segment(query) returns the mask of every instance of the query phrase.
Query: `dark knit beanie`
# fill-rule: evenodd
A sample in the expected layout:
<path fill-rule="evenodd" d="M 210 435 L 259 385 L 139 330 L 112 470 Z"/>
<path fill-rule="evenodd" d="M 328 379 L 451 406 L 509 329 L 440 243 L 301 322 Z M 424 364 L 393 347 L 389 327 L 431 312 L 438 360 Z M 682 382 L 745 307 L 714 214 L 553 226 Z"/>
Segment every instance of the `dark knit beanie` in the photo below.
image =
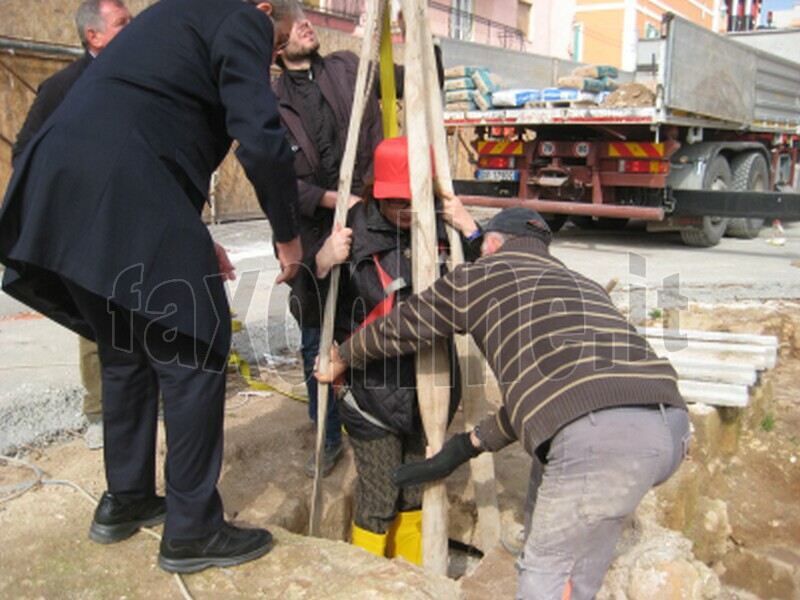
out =
<path fill-rule="evenodd" d="M 523 207 L 513 207 L 504 209 L 492 217 L 482 229 L 486 232 L 493 231 L 513 236 L 525 236 L 538 238 L 546 244 L 550 243 L 552 236 L 550 228 L 538 212 L 532 209 Z"/>

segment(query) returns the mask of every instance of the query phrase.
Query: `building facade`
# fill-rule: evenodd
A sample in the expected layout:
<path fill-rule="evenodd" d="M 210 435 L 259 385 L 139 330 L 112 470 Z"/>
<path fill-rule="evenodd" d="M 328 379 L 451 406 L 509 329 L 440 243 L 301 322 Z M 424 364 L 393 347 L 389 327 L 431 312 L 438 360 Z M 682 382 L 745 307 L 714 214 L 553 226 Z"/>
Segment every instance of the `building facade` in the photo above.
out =
<path fill-rule="evenodd" d="M 728 27 L 728 14 L 745 6 L 744 0 L 586 0 L 446 0 L 428 2 L 429 16 L 434 35 L 587 63 L 613 65 L 629 71 L 635 68 L 637 39 L 658 36 L 663 13 L 670 12 L 714 31 L 725 31 Z M 311 0 L 302 3 L 317 23 L 338 28 L 334 20 L 340 19 L 342 29 L 356 31 L 364 14 L 366 0 Z M 393 16 L 399 10 L 401 1 L 392 0 Z"/>
<path fill-rule="evenodd" d="M 707 28 L 718 31 L 722 28 L 722 0 L 619 0 L 615 2 L 600 0 L 576 0 L 574 16 L 570 32 L 572 57 L 579 62 L 613 65 L 629 71 L 635 68 L 637 39 L 658 36 L 663 13 L 670 12 Z"/>

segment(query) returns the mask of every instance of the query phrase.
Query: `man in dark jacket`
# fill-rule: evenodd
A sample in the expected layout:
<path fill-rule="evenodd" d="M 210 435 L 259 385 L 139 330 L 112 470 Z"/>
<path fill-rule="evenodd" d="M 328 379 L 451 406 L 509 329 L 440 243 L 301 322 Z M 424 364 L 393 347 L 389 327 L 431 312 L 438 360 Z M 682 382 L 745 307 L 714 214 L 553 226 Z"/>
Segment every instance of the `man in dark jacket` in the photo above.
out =
<path fill-rule="evenodd" d="M 323 57 L 319 53 L 319 42 L 311 23 L 305 18 L 296 20 L 287 45 L 279 53 L 277 62 L 283 71 L 273 88 L 279 101 L 279 111 L 294 153 L 300 204 L 300 231 L 304 252 L 304 264 L 310 264 L 319 242 L 330 232 L 338 193 L 339 170 L 344 150 L 353 100 L 359 59 L 354 53 L 347 51 L 334 52 Z M 324 299 L 319 293 L 305 293 L 309 286 L 304 284 L 304 275 L 313 280 L 311 273 L 302 273 L 291 285 L 290 309 L 301 329 L 301 349 L 309 401 L 309 418 L 317 422 L 317 383 L 313 376 L 313 366 L 319 347 L 321 321 Z M 365 182 L 371 176 L 374 151 L 384 136 L 378 99 L 371 95 L 367 102 L 360 134 L 352 183 L 351 207 L 358 200 Z M 332 393 L 328 402 L 323 474 L 327 475 L 333 468 L 341 455 L 342 445 L 341 422 Z M 315 457 L 313 452 L 305 464 L 306 475 L 314 477 Z"/>
<path fill-rule="evenodd" d="M 35 135 L 47 119 L 61 103 L 75 82 L 112 39 L 131 21 L 131 14 L 122 0 L 85 0 L 77 9 L 75 18 L 77 30 L 82 44 L 86 51 L 83 57 L 45 80 L 38 87 L 36 96 L 23 125 L 12 148 L 12 165 L 16 165 L 17 161 L 28 143 Z"/>
<path fill-rule="evenodd" d="M 229 566 L 261 556 L 271 548 L 271 535 L 264 529 L 240 529 L 225 522 L 217 484 L 222 460 L 225 371 L 230 344 L 229 308 L 223 282 L 234 271 L 220 247 L 214 245 L 200 217 L 211 174 L 237 139 L 237 154 L 272 225 L 282 271 L 279 282 L 295 276 L 301 255 L 297 221 L 297 192 L 291 150 L 280 122 L 268 75 L 274 47 L 286 40 L 298 7 L 295 0 L 249 3 L 238 0 L 162 0 L 146 10 L 99 56 L 30 143 L 14 171 L 0 215 L 0 261 L 7 265 L 3 285 L 6 292 L 73 330 L 98 342 L 102 365 L 107 491 L 98 505 L 90 531 L 91 539 L 106 543 L 121 541 L 144 526 L 166 520 L 158 563 L 169 572 L 191 572 L 211 566 Z M 164 416 L 169 445 L 166 461 L 166 501 L 155 493 L 158 388 L 164 395 Z"/>
<path fill-rule="evenodd" d="M 470 333 L 485 356 L 498 381 L 504 402 L 499 411 L 483 420 L 472 432 L 454 435 L 433 458 L 397 469 L 392 478 L 400 487 L 440 479 L 483 450 L 494 452 L 517 440 L 545 465 L 532 514 L 530 530 L 517 566 L 519 574 L 517 598 L 550 600 L 561 597 L 569 580 L 574 600 L 592 599 L 601 586 L 624 522 L 650 488 L 664 481 L 679 467 L 688 444 L 688 413 L 677 388 L 677 376 L 667 360 L 661 359 L 617 310 L 601 286 L 562 264 L 549 253 L 550 230 L 537 212 L 523 207 L 501 210 L 485 227 L 481 261 L 461 266 L 357 333 L 331 352 L 331 372 L 318 375 L 324 381 L 337 376 L 348 368 L 363 369 L 368 360 L 413 352 L 453 333 Z"/>
<path fill-rule="evenodd" d="M 42 82 L 38 88 L 36 96 L 12 149 L 12 167 L 16 163 L 28 143 L 63 100 L 73 85 L 91 63 L 107 45 L 131 20 L 131 15 L 122 0 L 85 0 L 77 9 L 75 19 L 80 40 L 86 51 L 83 57 Z M 87 392 L 84 401 L 84 413 L 89 423 L 85 441 L 91 450 L 103 447 L 101 387 L 101 371 L 97 347 L 95 343 L 79 335 L 79 361 L 82 383 Z"/>

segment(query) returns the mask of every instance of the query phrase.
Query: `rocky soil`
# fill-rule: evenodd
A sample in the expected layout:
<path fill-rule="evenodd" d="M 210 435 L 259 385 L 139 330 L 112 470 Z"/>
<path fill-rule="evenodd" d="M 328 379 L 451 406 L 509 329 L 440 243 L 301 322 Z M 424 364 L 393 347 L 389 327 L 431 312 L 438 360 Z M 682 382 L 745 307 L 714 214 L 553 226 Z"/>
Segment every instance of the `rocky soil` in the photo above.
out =
<path fill-rule="evenodd" d="M 617 557 L 599 597 L 606 600 L 800 598 L 800 467 L 800 305 L 784 302 L 743 307 L 695 306 L 681 315 L 683 328 L 779 335 L 782 344 L 778 366 L 764 375 L 746 411 L 693 408 L 696 437 L 691 459 L 667 485 L 648 496 L 620 542 Z M 276 548 L 263 559 L 232 569 L 212 569 L 183 579 L 194 598 L 464 598 L 513 597 L 515 575 L 512 556 L 504 549 L 491 550 L 481 562 L 458 550 L 451 553 L 450 578 L 435 576 L 400 559 L 391 561 L 375 558 L 346 543 L 352 511 L 352 485 L 355 474 L 350 450 L 325 483 L 324 540 L 305 537 L 312 484 L 301 469 L 314 441 L 306 404 L 276 392 L 245 396 L 242 380 L 232 373 L 226 424 L 226 459 L 220 487 L 229 517 L 241 523 L 269 526 L 277 536 Z M 68 434 L 46 446 L 24 448 L 19 456 L 41 470 L 41 482 L 13 499 L 11 486 L 37 480 L 32 469 L 7 461 L 0 462 L 0 522 L 4 542 L 0 547 L 0 596 L 10 598 L 101 598 L 178 597 L 179 583 L 156 566 L 157 539 L 143 533 L 115 546 L 99 546 L 86 539 L 94 503 L 77 490 L 59 482 L 73 482 L 97 498 L 103 490 L 102 455 L 88 450 L 78 434 Z M 496 456 L 497 481 L 505 546 L 520 547 L 528 459 L 517 445 Z M 467 469 L 462 468 L 449 480 L 450 537 L 467 545 L 476 544 L 475 510 Z M 278 389 L 297 392 L 303 388 L 297 363 L 290 360 L 261 371 L 264 378 Z"/>

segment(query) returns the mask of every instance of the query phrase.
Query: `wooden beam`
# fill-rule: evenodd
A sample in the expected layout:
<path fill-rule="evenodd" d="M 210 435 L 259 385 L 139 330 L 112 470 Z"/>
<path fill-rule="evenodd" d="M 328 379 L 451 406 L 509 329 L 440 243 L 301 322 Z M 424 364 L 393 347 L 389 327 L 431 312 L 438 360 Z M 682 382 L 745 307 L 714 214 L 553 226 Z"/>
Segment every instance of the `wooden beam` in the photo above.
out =
<path fill-rule="evenodd" d="M 370 74 L 378 45 L 376 38 L 379 28 L 382 11 L 386 6 L 387 0 L 369 0 L 362 43 L 361 57 L 358 68 L 353 103 L 347 135 L 345 148 L 340 167 L 337 203 L 334 215 L 334 228 L 338 224 L 344 226 L 346 222 L 358 141 L 361 125 L 366 104 L 367 95 L 371 93 Z M 322 516 L 322 469 L 328 405 L 329 385 L 319 383 L 318 394 L 315 473 L 313 485 L 309 529 L 309 535 L 319 536 Z M 320 370 L 328 371 L 330 349 L 332 344 L 340 275 L 340 267 L 336 265 L 330 275 L 330 285 L 323 316 L 320 346 Z"/>
<path fill-rule="evenodd" d="M 442 103 L 429 20 L 426 16 L 421 23 L 421 43 L 424 68 L 429 134 L 433 151 L 436 181 L 440 189 L 450 194 L 454 193 L 443 118 Z M 466 431 L 471 431 L 486 415 L 489 409 L 486 400 L 486 364 L 480 351 L 470 335 L 457 335 L 455 341 L 461 376 L 461 400 L 464 412 L 464 423 Z M 476 504 L 478 511 L 478 530 L 480 534 L 480 548 L 485 552 L 500 544 L 501 532 L 500 517 L 497 498 L 493 453 L 485 452 L 470 462 Z M 465 261 L 460 233 L 448 225 L 448 238 L 450 249 L 450 270 Z"/>
<path fill-rule="evenodd" d="M 412 229 L 412 258 L 414 266 L 413 289 L 418 292 L 430 286 L 438 277 L 438 246 L 436 242 L 436 220 L 432 187 L 430 144 L 425 76 L 426 61 L 424 57 L 423 20 L 427 18 L 427 5 L 420 0 L 403 0 L 403 11 L 406 22 L 405 77 L 404 93 L 407 135 L 409 146 L 409 171 L 411 186 L 413 214 Z M 444 442 L 449 406 L 450 386 L 447 350 L 443 343 L 437 343 L 431 349 L 418 352 L 416 356 L 417 382 L 417 396 L 429 446 L 434 454 L 440 450 Z M 446 489 L 443 481 L 426 484 L 423 499 L 423 565 L 437 573 L 446 574 L 448 553 L 447 539 L 448 519 Z"/>

